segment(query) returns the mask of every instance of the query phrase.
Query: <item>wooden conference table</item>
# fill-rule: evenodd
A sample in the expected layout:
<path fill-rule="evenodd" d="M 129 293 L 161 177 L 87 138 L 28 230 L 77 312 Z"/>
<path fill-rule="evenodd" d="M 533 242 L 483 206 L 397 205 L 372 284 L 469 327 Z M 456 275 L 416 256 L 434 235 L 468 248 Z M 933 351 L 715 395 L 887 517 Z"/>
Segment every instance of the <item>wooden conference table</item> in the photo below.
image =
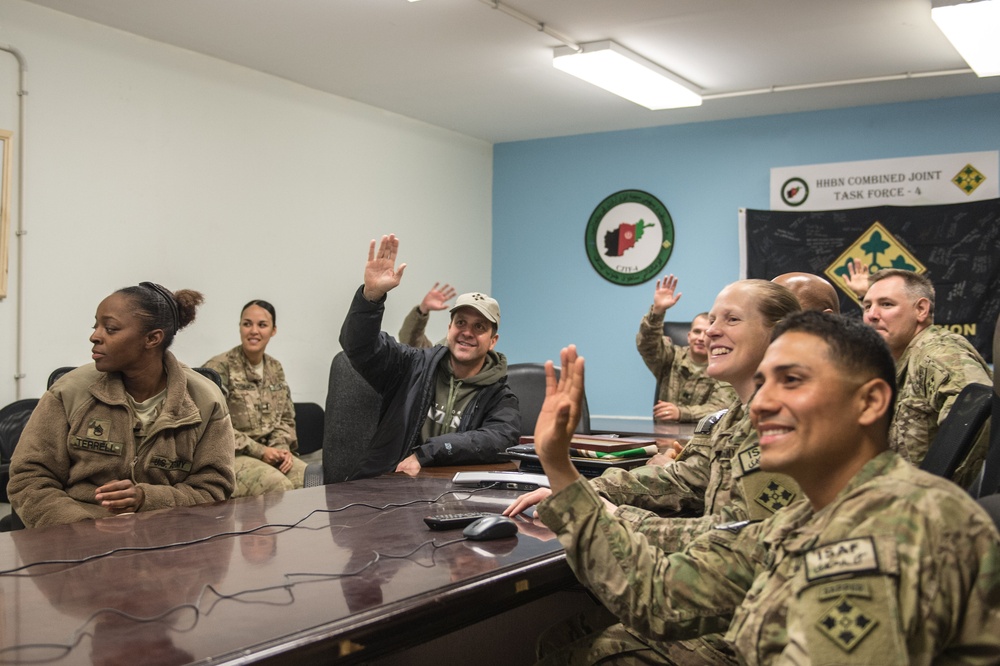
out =
<path fill-rule="evenodd" d="M 596 434 L 606 434 L 611 433 L 626 436 L 650 437 L 665 441 L 676 439 L 684 442 L 692 437 L 696 423 L 660 422 L 654 422 L 652 417 L 639 419 L 631 418 L 627 419 L 602 417 L 591 417 L 590 421 L 591 431 Z"/>
<path fill-rule="evenodd" d="M 478 542 L 460 541 L 461 530 L 430 531 L 423 522 L 424 515 L 475 510 L 499 512 L 519 493 L 488 488 L 471 494 L 443 478 L 395 475 L 284 493 L 0 535 L 0 663 L 93 664 L 137 664 L 354 663 L 429 640 L 572 585 L 575 581 L 555 536 L 537 521 L 520 519 L 517 537 Z M 100 557 L 115 548 L 132 549 Z M 20 566 L 61 560 L 13 571 Z"/>

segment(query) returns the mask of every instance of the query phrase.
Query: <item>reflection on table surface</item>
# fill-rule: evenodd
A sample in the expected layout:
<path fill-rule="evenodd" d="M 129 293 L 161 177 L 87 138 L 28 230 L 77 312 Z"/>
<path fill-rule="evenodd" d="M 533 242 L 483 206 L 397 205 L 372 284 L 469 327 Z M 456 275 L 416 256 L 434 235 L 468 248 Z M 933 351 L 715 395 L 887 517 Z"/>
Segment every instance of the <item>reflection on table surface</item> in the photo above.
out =
<path fill-rule="evenodd" d="M 518 536 L 486 542 L 461 541 L 461 530 L 430 531 L 422 520 L 428 514 L 476 511 L 501 512 L 519 493 L 492 489 L 470 492 L 441 479 L 397 475 L 211 504 L 0 534 L 0 663 L 97 664 L 141 663 L 154 666 L 197 662 L 244 663 L 251 654 L 280 660 L 317 658 L 331 664 L 338 654 L 356 662 L 390 646 L 404 646 L 439 635 L 491 614 L 504 602 L 509 608 L 573 582 L 558 540 L 539 522 L 520 520 Z M 67 559 L 71 563 L 48 563 L 9 573 L 18 565 Z M 113 549 L 129 549 L 101 558 Z"/>
<path fill-rule="evenodd" d="M 660 422 L 654 422 L 652 417 L 631 418 L 596 417 L 592 416 L 590 422 L 592 432 L 596 434 L 618 434 L 624 436 L 646 436 L 661 439 L 672 439 L 687 440 L 692 436 L 696 423 Z"/>

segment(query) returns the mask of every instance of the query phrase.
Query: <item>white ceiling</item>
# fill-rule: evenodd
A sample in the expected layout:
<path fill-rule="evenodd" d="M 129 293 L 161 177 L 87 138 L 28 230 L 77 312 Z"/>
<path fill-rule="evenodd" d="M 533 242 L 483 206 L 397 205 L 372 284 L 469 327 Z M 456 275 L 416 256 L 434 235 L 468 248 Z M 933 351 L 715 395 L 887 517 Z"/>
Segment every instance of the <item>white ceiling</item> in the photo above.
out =
<path fill-rule="evenodd" d="M 649 111 L 552 68 L 552 49 L 562 42 L 492 6 L 492 0 L 98 0 L 31 0 L 35 3 L 145 37 L 225 60 L 478 138 L 498 142 L 801 111 L 1000 92 L 1000 77 L 979 79 L 971 72 L 707 99 L 701 108 Z M 930 0 L 501 0 L 502 4 L 526 14 L 555 32 L 579 43 L 611 39 L 700 86 L 707 95 L 789 86 L 967 69 L 965 63 L 930 19 Z"/>

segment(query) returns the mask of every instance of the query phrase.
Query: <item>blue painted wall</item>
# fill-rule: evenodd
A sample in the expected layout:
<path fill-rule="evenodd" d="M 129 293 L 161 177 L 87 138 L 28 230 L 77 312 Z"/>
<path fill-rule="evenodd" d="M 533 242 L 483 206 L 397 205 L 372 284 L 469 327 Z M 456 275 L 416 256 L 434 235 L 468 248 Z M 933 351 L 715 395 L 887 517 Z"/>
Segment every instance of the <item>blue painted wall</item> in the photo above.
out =
<path fill-rule="evenodd" d="M 1000 94 L 755 118 L 499 144 L 494 149 L 493 236 L 493 290 L 503 309 L 503 322 L 498 348 L 513 362 L 557 360 L 560 347 L 574 342 L 587 359 L 587 394 L 593 415 L 649 415 L 655 382 L 635 350 L 634 338 L 640 319 L 650 307 L 654 281 L 630 287 L 616 286 L 598 275 L 589 264 L 584 247 L 584 233 L 589 216 L 603 198 L 621 189 L 643 189 L 666 204 L 675 224 L 675 249 L 664 271 L 679 276 L 682 299 L 668 314 L 668 319 L 685 320 L 710 307 L 718 290 L 739 277 L 738 208 L 769 209 L 769 179 L 771 167 L 1000 149 Z"/>

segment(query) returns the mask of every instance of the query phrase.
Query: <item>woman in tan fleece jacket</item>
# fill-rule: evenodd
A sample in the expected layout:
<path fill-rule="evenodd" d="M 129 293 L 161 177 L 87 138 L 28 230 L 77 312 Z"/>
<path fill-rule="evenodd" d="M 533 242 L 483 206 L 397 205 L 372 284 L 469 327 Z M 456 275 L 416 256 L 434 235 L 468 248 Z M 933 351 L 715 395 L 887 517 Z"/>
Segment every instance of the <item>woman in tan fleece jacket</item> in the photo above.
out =
<path fill-rule="evenodd" d="M 12 459 L 8 491 L 12 506 L 28 528 L 228 499 L 233 489 L 234 436 L 226 402 L 217 385 L 180 363 L 168 350 L 176 332 L 193 321 L 196 308 L 203 300 L 200 293 L 185 289 L 174 294 L 157 284 L 146 282 L 111 293 L 98 307 L 91 341 L 93 363 L 68 372 L 44 394 L 26 426 Z"/>

